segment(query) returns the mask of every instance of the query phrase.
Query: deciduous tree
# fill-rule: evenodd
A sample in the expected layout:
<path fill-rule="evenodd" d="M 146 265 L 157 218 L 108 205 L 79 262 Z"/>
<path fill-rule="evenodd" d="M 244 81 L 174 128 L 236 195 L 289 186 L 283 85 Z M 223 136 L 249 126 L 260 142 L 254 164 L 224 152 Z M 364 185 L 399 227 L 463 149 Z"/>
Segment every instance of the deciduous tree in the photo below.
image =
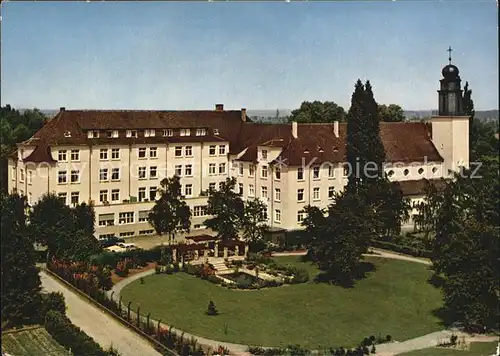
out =
<path fill-rule="evenodd" d="M 177 175 L 170 178 L 166 178 L 161 181 L 161 186 L 159 190 L 159 198 L 155 203 L 148 216 L 148 220 L 154 228 L 158 235 L 168 234 L 169 240 L 170 242 L 175 239 L 176 232 L 179 231 L 189 232 L 191 224 L 191 211 L 188 205 L 182 198 L 180 179 Z"/>
<path fill-rule="evenodd" d="M 392 104 L 388 105 L 382 104 L 378 106 L 378 116 L 380 121 L 387 122 L 401 122 L 405 121 L 405 116 L 404 111 L 401 107 L 401 106 L 394 104 Z"/>
<path fill-rule="evenodd" d="M 316 101 L 312 102 L 304 101 L 299 108 L 292 111 L 288 122 L 311 123 L 332 123 L 335 121 L 344 122 L 346 114 L 344 108 L 331 101 L 324 101 L 326 102 Z"/>
<path fill-rule="evenodd" d="M 249 199 L 244 202 L 244 211 L 243 218 L 241 222 L 241 227 L 243 235 L 246 241 L 252 242 L 256 242 L 263 239 L 264 234 L 268 227 L 263 212 L 267 207 L 265 203 L 256 197 L 255 199 Z"/>

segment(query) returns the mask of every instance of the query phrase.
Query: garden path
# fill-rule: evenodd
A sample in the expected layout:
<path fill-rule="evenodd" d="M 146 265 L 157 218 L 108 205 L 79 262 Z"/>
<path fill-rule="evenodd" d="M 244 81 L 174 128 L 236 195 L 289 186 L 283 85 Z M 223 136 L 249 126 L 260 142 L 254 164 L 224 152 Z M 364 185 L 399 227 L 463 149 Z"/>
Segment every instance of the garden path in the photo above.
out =
<path fill-rule="evenodd" d="M 67 307 L 67 315 L 73 324 L 80 328 L 104 348 L 106 349 L 112 346 L 119 351 L 122 356 L 160 356 L 161 354 L 154 349 L 152 345 L 136 333 L 128 329 L 113 318 L 98 308 L 82 298 L 70 289 L 42 270 L 40 276 L 43 290 L 50 292 L 61 292 L 64 296 Z"/>

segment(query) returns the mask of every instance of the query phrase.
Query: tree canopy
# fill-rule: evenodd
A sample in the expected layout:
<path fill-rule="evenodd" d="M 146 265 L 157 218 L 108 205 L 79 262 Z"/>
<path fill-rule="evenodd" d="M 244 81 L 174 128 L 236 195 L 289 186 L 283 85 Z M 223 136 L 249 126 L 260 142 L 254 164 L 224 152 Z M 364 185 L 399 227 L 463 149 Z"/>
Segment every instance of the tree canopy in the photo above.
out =
<path fill-rule="evenodd" d="M 401 106 L 394 104 L 384 105 L 386 104 L 379 104 L 378 107 L 378 113 L 379 121 L 388 122 L 401 122 L 405 121 L 405 116 L 404 111 Z"/>
<path fill-rule="evenodd" d="M 158 235 L 168 234 L 170 242 L 174 239 L 177 231 L 182 231 L 189 232 L 191 225 L 191 211 L 188 205 L 182 198 L 180 179 L 177 175 L 170 178 L 165 178 L 161 181 L 161 185 L 159 191 L 159 199 L 157 199 L 154 206 L 149 213 L 148 218 L 149 223 L 153 226 Z"/>
<path fill-rule="evenodd" d="M 316 101 L 312 102 L 304 101 L 299 108 L 292 111 L 288 122 L 309 123 L 332 123 L 335 121 L 344 122 L 346 116 L 345 109 L 332 101 L 324 101 L 326 102 Z"/>

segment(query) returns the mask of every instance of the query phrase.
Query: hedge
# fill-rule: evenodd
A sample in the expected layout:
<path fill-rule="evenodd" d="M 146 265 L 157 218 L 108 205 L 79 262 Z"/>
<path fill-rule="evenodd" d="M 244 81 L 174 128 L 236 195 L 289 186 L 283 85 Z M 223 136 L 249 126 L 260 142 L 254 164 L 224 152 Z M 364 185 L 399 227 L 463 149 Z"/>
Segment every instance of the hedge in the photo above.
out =
<path fill-rule="evenodd" d="M 389 242 L 377 240 L 372 240 L 371 245 L 374 247 L 388 250 L 416 257 L 432 258 L 432 251 L 427 250 L 423 249 L 417 249 L 413 247 L 401 245 Z"/>

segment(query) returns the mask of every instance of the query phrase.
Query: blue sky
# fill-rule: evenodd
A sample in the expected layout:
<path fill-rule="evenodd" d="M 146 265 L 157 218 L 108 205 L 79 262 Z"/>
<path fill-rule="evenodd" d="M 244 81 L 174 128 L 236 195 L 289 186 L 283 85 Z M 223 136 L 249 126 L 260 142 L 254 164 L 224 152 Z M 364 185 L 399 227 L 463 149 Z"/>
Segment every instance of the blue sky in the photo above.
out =
<path fill-rule="evenodd" d="M 10 2 L 2 4 L 2 74 L 1 93 L 2 105 L 56 109 L 62 106 L 69 108 L 148 109 L 211 109 L 215 103 L 224 103 L 227 109 L 255 109 L 298 108 L 303 100 L 333 100 L 348 109 L 355 82 L 358 78 L 371 80 L 378 103 L 397 103 L 407 110 L 432 109 L 437 106 L 437 91 L 443 65 L 447 64 L 447 46 L 453 46 L 453 63 L 459 67 L 462 80 L 469 81 L 477 109 L 498 109 L 498 45 L 497 6 L 495 0 L 417 1 L 400 0 L 395 2 L 190 2 L 90 2 Z"/>

